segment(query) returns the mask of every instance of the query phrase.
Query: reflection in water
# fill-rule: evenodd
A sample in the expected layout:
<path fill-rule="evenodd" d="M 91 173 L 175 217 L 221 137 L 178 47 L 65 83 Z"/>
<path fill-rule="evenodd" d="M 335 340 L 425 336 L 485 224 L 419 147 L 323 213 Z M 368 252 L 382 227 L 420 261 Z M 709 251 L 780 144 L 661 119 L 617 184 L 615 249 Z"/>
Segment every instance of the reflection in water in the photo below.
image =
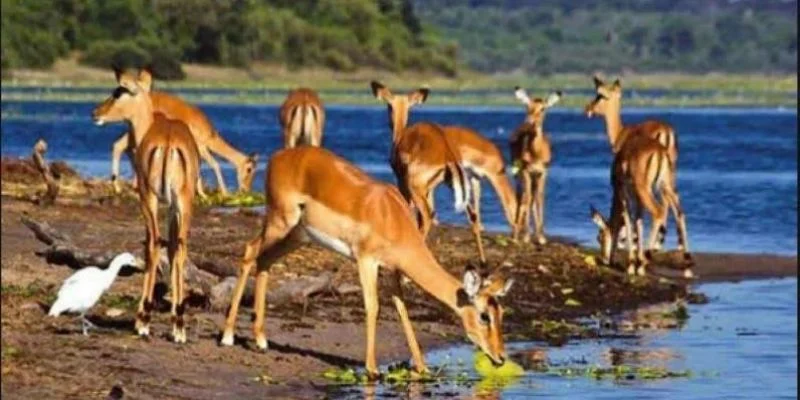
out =
<path fill-rule="evenodd" d="M 429 353 L 426 358 L 431 366 L 445 365 L 447 380 L 433 384 L 410 383 L 400 386 L 383 385 L 341 387 L 332 389 L 330 398 L 344 399 L 403 398 L 411 399 L 424 398 L 523 399 L 535 394 L 542 397 L 627 399 L 654 398 L 684 399 L 707 398 L 752 398 L 777 397 L 796 398 L 797 382 L 797 279 L 706 284 L 699 289 L 714 300 L 704 305 L 689 305 L 689 317 L 682 329 L 636 329 L 635 334 L 597 340 L 574 341 L 559 347 L 543 347 L 543 343 L 507 343 L 508 356 L 524 366 L 528 374 L 512 381 L 480 380 L 470 364 L 461 360 L 471 360 L 474 350 L 471 346 L 458 346 Z M 669 373 L 690 370 L 689 376 Z M 753 335 L 739 335 L 744 330 L 757 332 Z"/>

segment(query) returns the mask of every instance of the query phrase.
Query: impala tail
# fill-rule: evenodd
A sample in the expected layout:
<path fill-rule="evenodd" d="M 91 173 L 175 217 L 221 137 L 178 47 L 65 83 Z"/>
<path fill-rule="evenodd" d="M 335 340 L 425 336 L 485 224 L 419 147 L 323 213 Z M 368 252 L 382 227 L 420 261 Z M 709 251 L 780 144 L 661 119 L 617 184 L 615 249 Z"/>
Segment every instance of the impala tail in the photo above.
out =
<path fill-rule="evenodd" d="M 455 209 L 460 212 L 465 210 L 469 202 L 469 198 L 471 190 L 470 186 L 470 182 L 467 176 L 467 171 L 460 165 L 456 162 L 451 162 L 447 164 L 445 172 L 445 179 L 452 188 L 455 201 Z"/>
<path fill-rule="evenodd" d="M 291 134 L 296 137 L 298 143 L 308 144 L 312 144 L 315 129 L 317 124 L 318 114 L 317 110 L 312 104 L 303 104 L 295 107 L 292 112 L 291 123 Z"/>
<path fill-rule="evenodd" d="M 145 170 L 149 171 L 148 180 L 148 184 L 151 190 L 158 194 L 159 198 L 167 204 L 172 205 L 175 198 L 184 184 L 185 175 L 180 173 L 175 172 L 187 169 L 186 157 L 179 148 L 172 148 L 165 146 L 158 146 L 153 148 L 147 158 L 147 165 Z"/>

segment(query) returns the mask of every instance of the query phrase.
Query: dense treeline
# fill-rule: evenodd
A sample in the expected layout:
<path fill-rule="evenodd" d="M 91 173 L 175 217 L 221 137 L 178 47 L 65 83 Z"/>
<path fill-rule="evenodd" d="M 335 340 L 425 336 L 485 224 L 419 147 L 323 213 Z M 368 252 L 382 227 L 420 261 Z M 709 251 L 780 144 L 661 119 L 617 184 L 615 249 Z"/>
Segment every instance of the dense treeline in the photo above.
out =
<path fill-rule="evenodd" d="M 366 66 L 389 70 L 429 70 L 451 75 L 456 73 L 456 49 L 428 34 L 416 16 L 410 0 L 2 0 L 2 70 L 17 67 L 43 68 L 73 51 L 80 51 L 82 63 L 104 67 L 112 63 L 151 63 L 160 78 L 183 78 L 180 62 L 188 62 L 245 67 L 256 60 L 293 66 L 321 66 L 344 71 Z"/>
<path fill-rule="evenodd" d="M 543 74 L 555 72 L 584 72 L 599 69 L 614 70 L 704 72 L 713 71 L 738 72 L 795 72 L 797 68 L 797 0 L 789 0 L 552 0 L 415 0 L 416 11 L 424 22 L 437 27 L 438 32 L 458 42 L 462 62 L 476 70 L 492 72 L 520 69 Z"/>

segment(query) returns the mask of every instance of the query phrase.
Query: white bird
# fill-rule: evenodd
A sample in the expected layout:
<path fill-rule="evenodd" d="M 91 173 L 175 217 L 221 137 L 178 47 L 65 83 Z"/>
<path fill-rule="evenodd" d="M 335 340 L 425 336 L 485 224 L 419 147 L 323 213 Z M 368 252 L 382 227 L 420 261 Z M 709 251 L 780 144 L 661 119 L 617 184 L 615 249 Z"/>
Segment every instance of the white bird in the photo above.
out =
<path fill-rule="evenodd" d="M 111 285 L 122 267 L 126 265 L 137 266 L 137 260 L 131 253 L 125 252 L 116 256 L 105 270 L 93 266 L 84 268 L 76 272 L 65 281 L 58 292 L 57 299 L 50 308 L 48 315 L 55 317 L 66 311 L 81 313 L 83 335 L 87 335 L 87 328 L 95 326 L 84 317 L 86 313 L 98 301 L 101 296 Z"/>

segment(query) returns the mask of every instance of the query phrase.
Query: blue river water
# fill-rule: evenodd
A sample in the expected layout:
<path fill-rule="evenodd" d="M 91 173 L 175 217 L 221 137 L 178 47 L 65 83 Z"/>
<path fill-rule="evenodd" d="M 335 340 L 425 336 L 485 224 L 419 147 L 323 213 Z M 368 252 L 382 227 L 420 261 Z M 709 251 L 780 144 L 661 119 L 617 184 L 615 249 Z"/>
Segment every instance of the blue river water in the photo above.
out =
<path fill-rule="evenodd" d="M 680 150 L 678 187 L 687 217 L 690 244 L 693 251 L 790 254 L 797 254 L 797 110 L 728 108 L 700 109 L 626 109 L 623 120 L 633 122 L 653 117 L 672 123 L 678 133 Z M 609 169 L 611 155 L 602 120 L 588 119 L 576 110 L 566 110 L 555 107 L 546 118 L 545 128 L 552 140 L 554 156 L 546 190 L 546 232 L 551 235 L 571 237 L 585 244 L 594 244 L 595 228 L 588 216 L 590 203 L 606 212 L 610 203 Z M 85 174 L 103 177 L 110 176 L 110 144 L 127 128 L 122 124 L 100 127 L 92 125 L 90 114 L 93 104 L 52 102 L 4 102 L 2 106 L 2 156 L 28 156 L 33 143 L 41 136 L 50 144 L 48 158 L 67 160 Z M 388 163 L 390 137 L 385 106 L 328 106 L 324 145 L 379 179 L 395 182 Z M 241 105 L 202 105 L 219 132 L 237 148 L 262 155 L 254 185 L 256 190 L 263 190 L 264 158 L 282 146 L 275 106 Z M 412 110 L 411 121 L 428 121 L 469 126 L 490 138 L 508 155 L 507 139 L 523 117 L 522 109 L 513 107 L 435 107 L 424 105 Z M 482 211 L 485 226 L 492 230 L 508 231 L 494 191 L 485 188 Z M 444 222 L 465 223 L 465 216 L 453 212 L 451 192 L 443 186 L 436 192 L 439 217 Z M 235 187 L 235 171 L 229 163 L 221 162 L 228 187 Z M 675 245 L 674 223 L 670 222 L 667 246 Z M 211 170 L 204 165 L 203 173 L 209 185 L 215 185 Z M 126 156 L 122 163 L 123 174 L 129 174 L 130 168 Z"/>
<path fill-rule="evenodd" d="M 689 306 L 690 320 L 681 330 L 639 332 L 635 338 L 583 341 L 545 350 L 550 361 L 567 364 L 578 358 L 592 365 L 608 366 L 607 353 L 635 354 L 630 363 L 654 363 L 647 354 L 658 353 L 656 364 L 673 370 L 691 369 L 692 377 L 662 380 L 622 382 L 579 377 L 569 378 L 529 372 L 517 383 L 492 393 L 502 398 L 557 397 L 633 399 L 660 398 L 678 399 L 797 398 L 797 278 L 788 279 L 704 284 L 697 289 L 710 297 L 710 304 Z M 797 255 L 797 110 L 728 108 L 656 109 L 627 109 L 622 118 L 629 123 L 652 117 L 670 122 L 677 130 L 680 149 L 678 186 L 686 214 L 692 251 L 783 254 Z M 549 113 L 544 127 L 552 139 L 554 155 L 546 197 L 546 233 L 569 237 L 590 245 L 597 233 L 588 215 L 589 203 L 607 211 L 610 199 L 609 177 L 610 151 L 602 121 L 586 119 L 580 112 L 555 108 Z M 2 102 L 1 134 L 3 156 L 28 156 L 33 143 L 42 136 L 49 144 L 48 158 L 66 160 L 85 175 L 107 177 L 110 173 L 110 150 L 112 142 L 127 128 L 122 124 L 96 128 L 89 117 L 93 104 L 50 102 Z M 385 107 L 328 106 L 324 145 L 379 179 L 394 182 L 388 163 L 390 138 Z M 202 105 L 219 131 L 239 150 L 262 154 L 254 189 L 263 190 L 265 158 L 282 145 L 275 106 Z M 523 117 L 521 109 L 500 107 L 420 107 L 412 112 L 411 122 L 424 120 L 472 127 L 493 140 L 508 157 L 507 138 Z M 494 192 L 485 188 L 482 211 L 485 225 L 492 230 L 508 231 Z M 456 359 L 471 360 L 473 349 L 466 345 L 429 352 L 429 364 L 437 365 Z M 436 192 L 439 217 L 443 222 L 465 223 L 465 216 L 453 213 L 451 192 L 443 188 Z M 471 388 L 442 386 L 422 388 L 427 395 L 450 394 L 460 398 L 473 395 Z M 228 187 L 235 186 L 234 170 L 228 163 L 221 163 Z M 363 388 L 349 388 L 338 394 L 347 398 L 364 398 Z M 511 353 L 543 343 L 513 343 L 508 345 Z M 404 396 L 387 388 L 378 388 L 377 395 Z M 211 170 L 202 168 L 206 183 L 215 185 Z M 674 223 L 670 223 L 667 246 L 674 246 Z M 122 160 L 123 174 L 130 176 L 129 162 Z"/>

